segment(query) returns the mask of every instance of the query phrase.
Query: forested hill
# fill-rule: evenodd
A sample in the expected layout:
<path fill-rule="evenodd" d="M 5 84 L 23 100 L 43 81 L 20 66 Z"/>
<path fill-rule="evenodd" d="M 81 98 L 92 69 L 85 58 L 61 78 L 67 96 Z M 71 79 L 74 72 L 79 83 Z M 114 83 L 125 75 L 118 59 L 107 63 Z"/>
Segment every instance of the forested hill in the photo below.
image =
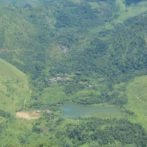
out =
<path fill-rule="evenodd" d="M 50 0 L 34 1 L 21 1 L 14 0 L 10 1 L 1 1 L 1 16 L 0 35 L 1 41 L 0 46 L 2 50 L 0 56 L 9 61 L 25 72 L 31 75 L 33 80 L 39 80 L 43 85 L 45 80 L 58 74 L 75 74 L 80 72 L 84 75 L 90 74 L 96 74 L 105 78 L 113 79 L 118 76 L 128 74 L 131 72 L 131 76 L 138 72 L 142 74 L 145 72 L 146 62 L 146 18 L 147 20 L 146 11 L 146 1 L 137 2 L 139 1 L 125 1 L 121 0 L 115 1 L 104 1 L 100 0 L 88 1 L 76 1 L 68 0 L 54 1 Z M 129 3 L 129 6 L 124 4 Z"/>
<path fill-rule="evenodd" d="M 5 133 L 8 133 L 7 139 L 9 140 L 12 132 L 16 129 L 16 131 L 12 142 L 14 146 L 28 145 L 37 147 L 37 144 L 44 146 L 52 145 L 53 146 L 96 146 L 106 146 L 109 144 L 113 146 L 119 146 L 123 145 L 128 146 L 146 147 L 147 129 L 146 109 L 147 103 L 146 99 L 147 67 L 147 0 L 0 0 L 0 70 L 4 70 L 2 64 L 4 63 L 7 72 L 10 67 L 22 73 L 25 78 L 27 90 L 24 92 L 15 80 L 14 87 L 16 91 L 13 91 L 14 98 L 21 106 L 13 104 L 13 113 L 6 125 L 2 123 L 2 132 L 0 137 L 5 146 L 6 144 Z M 113 114 L 112 113 L 96 115 L 91 118 L 82 118 L 74 119 L 64 118 L 59 109 L 60 105 L 66 102 L 87 106 L 103 106 L 107 108 L 114 107 L 119 111 Z M 22 120 L 23 124 L 21 129 L 21 122 L 13 116 L 15 112 L 19 110 L 26 111 L 42 110 L 43 112 L 49 108 L 53 109 L 53 114 L 49 117 L 45 114 L 38 120 L 33 121 L 27 124 Z M 3 87 L 10 87 L 2 79 L 6 78 L 6 82 L 8 77 L 1 77 L 0 81 Z M 11 93 L 8 92 L 0 96 L 9 100 Z M 29 97 L 25 109 L 22 103 L 20 103 Z M 2 108 L 5 108 L 9 105 L 4 100 Z M 41 138 L 35 143 L 36 138 Z M 23 93 L 20 97 L 19 91 Z"/>

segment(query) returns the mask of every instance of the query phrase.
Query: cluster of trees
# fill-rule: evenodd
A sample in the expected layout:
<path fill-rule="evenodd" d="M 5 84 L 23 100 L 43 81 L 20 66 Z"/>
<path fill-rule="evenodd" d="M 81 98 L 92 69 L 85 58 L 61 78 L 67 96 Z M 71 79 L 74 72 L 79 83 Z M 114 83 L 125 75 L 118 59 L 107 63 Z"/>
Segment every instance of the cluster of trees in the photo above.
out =
<path fill-rule="evenodd" d="M 63 140 L 62 144 L 68 146 L 79 146 L 85 144 L 90 144 L 91 142 L 95 142 L 101 146 L 109 144 L 115 144 L 116 141 L 121 142 L 121 144 L 125 146 L 127 144 L 132 144 L 135 146 L 146 147 L 147 143 L 147 135 L 145 131 L 141 126 L 137 124 L 133 124 L 126 120 L 118 120 L 120 121 L 114 120 L 105 120 L 95 119 L 96 118 L 89 120 L 83 120 L 78 124 L 70 124 L 65 126 L 65 130 L 59 131 L 56 133 L 56 137 L 62 139 L 63 139 Z M 68 138 L 69 139 L 64 139 L 66 138 Z M 70 141 L 70 142 L 67 141 L 71 140 Z"/>
<path fill-rule="evenodd" d="M 105 8 L 101 9 L 101 11 L 98 9 L 92 9 L 89 1 L 87 1 L 82 3 L 81 4 L 81 5 L 74 4 L 71 2 L 65 2 L 67 3 L 63 5 L 64 9 L 59 9 L 56 15 L 57 19 L 56 27 L 59 28 L 75 28 L 81 31 L 85 31 L 85 29 L 95 27 L 102 24 L 107 21 L 111 21 L 109 20 L 113 19 L 113 12 L 111 9 L 113 6 L 113 9 L 116 9 L 115 4 L 114 2 L 108 2 L 104 4 L 108 5 L 105 10 Z M 99 5 L 101 1 L 95 1 L 94 5 L 95 4 L 98 3 Z"/>
<path fill-rule="evenodd" d="M 87 118 L 82 118 L 71 121 L 67 121 L 59 116 L 59 114 L 53 114 L 49 115 L 45 114 L 40 119 L 35 122 L 31 123 L 31 122 L 26 124 L 26 121 L 16 121 L 13 117 L 4 123 L 1 123 L 0 127 L 1 136 L 0 134 L 1 141 L 1 145 L 22 146 L 33 146 L 31 147 L 48 146 L 52 145 L 55 146 L 70 146 L 70 147 L 86 145 L 92 146 L 96 146 L 115 145 L 118 141 L 122 146 L 131 145 L 138 147 L 146 147 L 147 143 L 147 134 L 143 127 L 138 124 L 132 123 L 127 120 L 121 119 L 122 120 L 110 119 Z M 4 142 L 6 138 L 9 142 Z M 11 133 L 13 134 L 11 137 Z"/>

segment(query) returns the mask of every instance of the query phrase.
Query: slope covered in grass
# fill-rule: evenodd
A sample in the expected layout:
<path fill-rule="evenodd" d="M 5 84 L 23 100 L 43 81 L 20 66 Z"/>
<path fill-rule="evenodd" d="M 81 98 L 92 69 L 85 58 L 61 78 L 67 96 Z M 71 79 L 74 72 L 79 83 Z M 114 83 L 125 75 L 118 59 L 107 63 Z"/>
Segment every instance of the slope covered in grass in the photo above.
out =
<path fill-rule="evenodd" d="M 0 109 L 4 111 L 11 112 L 13 113 L 19 109 L 23 109 L 26 102 L 30 97 L 30 92 L 26 75 L 15 67 L 7 62 L 1 59 L 0 60 L 0 103 Z"/>
<path fill-rule="evenodd" d="M 134 121 L 136 121 L 143 125 L 146 129 L 147 127 L 147 110 L 146 112 L 147 104 L 147 76 L 145 75 L 146 76 L 137 77 L 128 84 L 127 90 L 128 102 L 126 106 L 126 108 L 135 113 L 135 117 Z"/>

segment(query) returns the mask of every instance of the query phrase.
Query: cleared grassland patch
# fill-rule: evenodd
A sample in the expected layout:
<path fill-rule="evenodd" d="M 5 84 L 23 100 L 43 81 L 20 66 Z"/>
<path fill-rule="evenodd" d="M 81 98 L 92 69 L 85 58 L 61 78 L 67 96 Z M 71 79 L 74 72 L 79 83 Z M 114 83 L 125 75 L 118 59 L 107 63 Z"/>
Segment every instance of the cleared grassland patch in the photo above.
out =
<path fill-rule="evenodd" d="M 0 60 L 0 103 L 0 108 L 5 111 L 13 113 L 15 113 L 17 110 L 25 108 L 25 106 L 29 99 L 31 94 L 31 91 L 30 91 L 28 82 L 27 77 L 24 73 L 17 69 L 16 67 L 1 59 Z"/>
<path fill-rule="evenodd" d="M 127 88 L 128 104 L 126 106 L 127 109 L 134 112 L 135 114 L 135 118 L 131 121 L 138 122 L 141 124 L 147 129 L 147 75 L 144 76 L 138 77 L 137 77 L 132 81 L 128 84 Z"/>
<path fill-rule="evenodd" d="M 15 79 L 24 80 L 25 82 L 26 78 L 26 75 L 22 72 L 19 70 L 14 66 L 7 62 L 2 59 L 0 59 L 0 76 L 4 78 Z"/>

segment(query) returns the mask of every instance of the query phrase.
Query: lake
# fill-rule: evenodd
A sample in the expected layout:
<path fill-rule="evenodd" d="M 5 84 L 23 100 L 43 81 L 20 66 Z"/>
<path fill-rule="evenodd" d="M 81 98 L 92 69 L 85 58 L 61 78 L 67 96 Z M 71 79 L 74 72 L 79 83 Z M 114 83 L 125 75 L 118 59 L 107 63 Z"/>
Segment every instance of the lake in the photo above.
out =
<path fill-rule="evenodd" d="M 103 115 L 101 114 L 112 113 L 118 113 L 120 110 L 117 108 L 113 106 L 99 105 L 85 105 L 70 103 L 64 103 L 65 104 L 61 105 L 61 108 L 60 108 L 63 113 L 64 116 L 67 117 L 87 117 L 93 116 L 95 115 L 100 114 Z"/>

